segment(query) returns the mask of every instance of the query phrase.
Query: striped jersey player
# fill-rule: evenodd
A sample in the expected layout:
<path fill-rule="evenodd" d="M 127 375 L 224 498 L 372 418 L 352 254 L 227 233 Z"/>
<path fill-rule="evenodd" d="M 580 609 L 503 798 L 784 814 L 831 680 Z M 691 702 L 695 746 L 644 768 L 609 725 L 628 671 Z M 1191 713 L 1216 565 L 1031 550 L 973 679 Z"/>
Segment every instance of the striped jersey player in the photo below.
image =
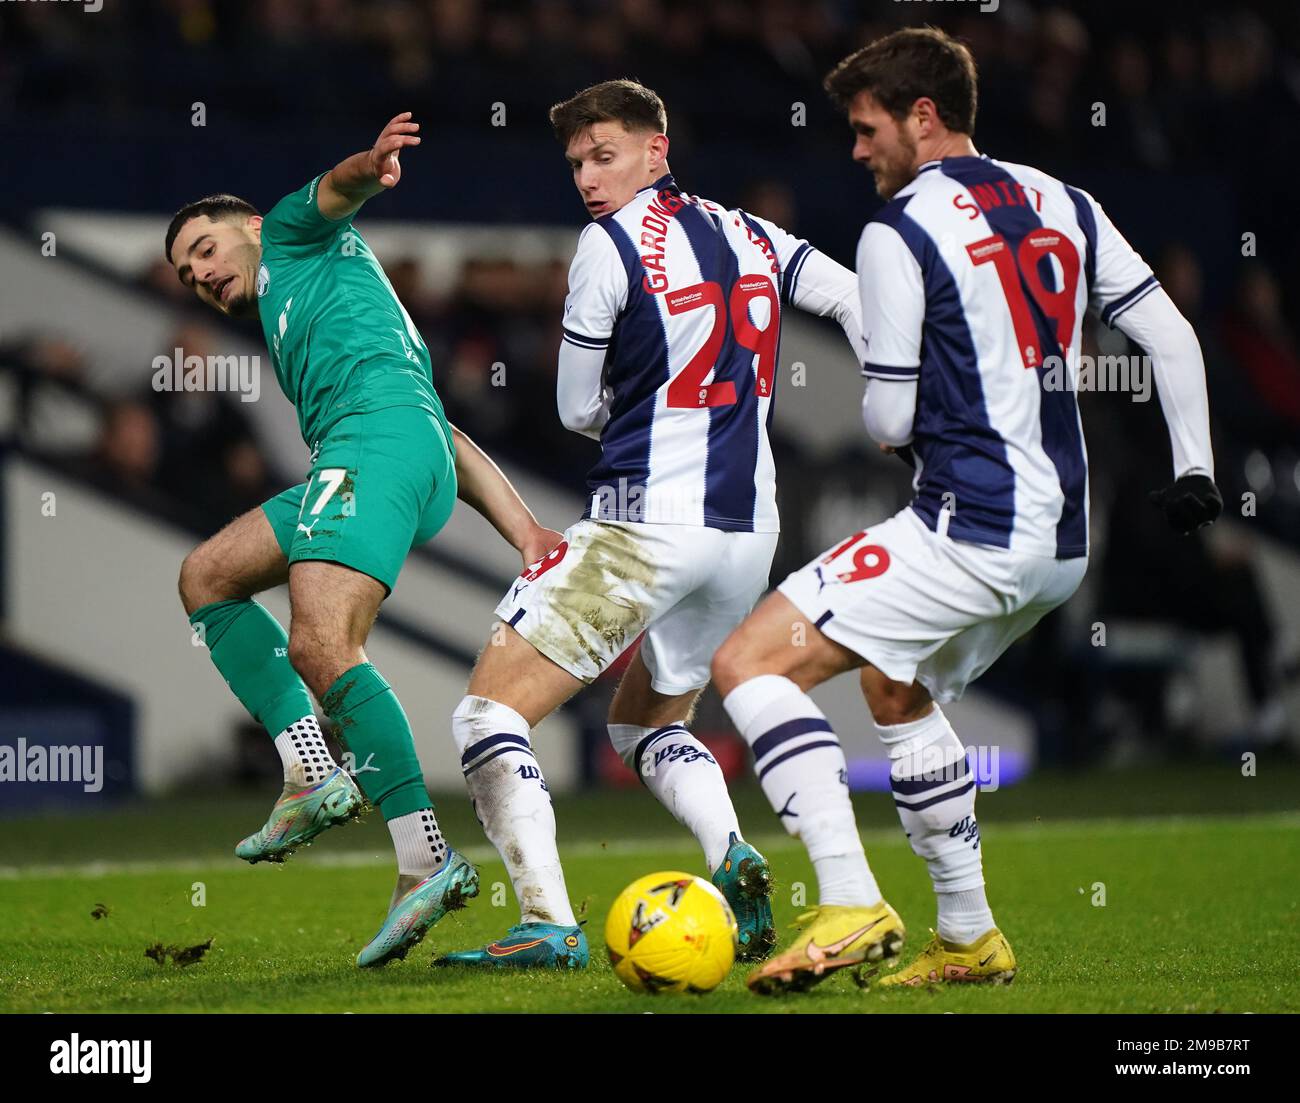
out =
<path fill-rule="evenodd" d="M 1092 197 L 1033 168 L 971 155 L 929 161 L 865 227 L 857 253 L 871 340 L 863 376 L 913 384 L 898 390 L 900 408 L 916 409 L 911 435 L 917 469 L 912 510 L 930 531 L 943 531 L 956 540 L 1071 560 L 1088 551 L 1087 464 L 1076 393 L 1083 318 L 1090 305 L 1109 326 L 1147 315 L 1128 313 L 1159 289 L 1151 269 L 1122 237 Z M 1193 407 L 1174 403 L 1172 423 L 1176 470 L 1210 475 L 1212 468 L 1204 400 Z M 1180 416 L 1189 409 L 1200 410 L 1199 420 Z"/>
<path fill-rule="evenodd" d="M 600 440 L 602 456 L 590 474 L 584 516 L 566 531 L 562 543 L 518 578 L 495 610 L 500 619 L 453 717 L 453 732 L 478 815 L 507 865 L 520 905 L 522 922 L 496 943 L 450 956 L 464 964 L 585 965 L 587 945 L 570 908 L 555 842 L 553 813 L 530 738 L 531 728 L 640 640 L 610 708 L 608 732 L 616 751 L 700 843 L 708 869 L 738 917 L 742 958 L 761 959 L 774 944 L 768 863 L 742 837 L 719 765 L 687 726 L 716 648 L 764 592 L 778 536 L 774 465 L 768 440 L 783 310 L 790 306 L 837 319 L 859 356 L 863 355 L 855 274 L 768 221 L 685 193 L 669 173 L 665 109 L 655 93 L 629 80 L 595 86 L 553 109 L 551 117 L 592 223 L 582 231 L 571 269 L 556 387 L 560 416 L 566 427 Z"/>
<path fill-rule="evenodd" d="M 799 990 L 843 967 L 896 954 L 904 941 L 902 920 L 884 900 L 863 854 L 843 785 L 844 758 L 833 731 L 806 691 L 846 670 L 858 670 L 868 706 L 889 756 L 894 800 L 911 847 L 927 864 L 938 903 L 937 935 L 913 962 L 876 983 L 1009 982 L 1018 968 L 1008 940 L 994 923 L 985 893 L 974 786 L 963 747 L 939 706 L 955 699 L 1014 641 L 1075 592 L 1086 571 L 1088 548 L 1087 462 L 1076 394 L 1082 321 L 1089 308 L 1148 350 L 1171 438 L 1175 483 L 1157 496 L 1172 524 L 1184 532 L 1214 520 L 1222 504 L 1214 484 L 1203 363 L 1196 337 L 1140 258 L 1090 196 L 1038 170 L 981 156 L 972 142 L 976 102 L 975 66 L 966 48 L 935 29 L 908 29 L 881 38 L 842 61 L 825 82 L 857 133 L 853 158 L 870 168 L 885 205 L 863 230 L 857 260 L 862 297 L 866 429 L 886 450 L 909 449 L 916 469 L 914 499 L 901 513 L 848 535 L 787 578 L 720 649 L 712 671 L 726 709 L 755 752 L 765 791 L 774 808 L 793 813 L 806 846 L 829 857 L 813 862 L 824 887 L 816 919 L 791 946 L 750 976 L 755 991 Z"/>
<path fill-rule="evenodd" d="M 773 397 L 781 308 L 792 303 L 821 314 L 843 303 L 843 271 L 821 260 L 802 286 L 799 277 L 813 249 L 770 222 L 683 193 L 669 174 L 642 188 L 621 210 L 602 215 L 583 231 L 571 269 L 564 324 L 560 408 L 566 426 L 601 439 L 603 457 L 589 475 L 587 518 L 702 526 L 735 532 L 778 532 L 774 468 L 766 427 Z"/>

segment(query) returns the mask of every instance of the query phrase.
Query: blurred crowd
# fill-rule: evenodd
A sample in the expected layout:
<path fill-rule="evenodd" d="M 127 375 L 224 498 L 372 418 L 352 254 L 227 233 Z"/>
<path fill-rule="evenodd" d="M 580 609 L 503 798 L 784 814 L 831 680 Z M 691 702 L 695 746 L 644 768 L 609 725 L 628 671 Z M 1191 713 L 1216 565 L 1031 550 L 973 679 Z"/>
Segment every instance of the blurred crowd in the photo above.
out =
<path fill-rule="evenodd" d="M 706 182 L 684 177 L 685 186 L 734 202 L 806 236 L 846 263 L 875 198 L 847 161 L 847 132 L 820 92 L 820 76 L 849 50 L 904 23 L 932 22 L 967 40 L 981 69 L 976 145 L 1008 160 L 1030 162 L 1097 192 L 1121 229 L 1142 250 L 1202 341 L 1209 384 L 1219 482 L 1231 512 L 1250 494 L 1262 526 L 1300 550 L 1300 328 L 1300 220 L 1291 215 L 1289 164 L 1300 163 L 1300 5 L 1179 6 L 1001 0 L 995 13 L 971 4 L 657 0 L 493 2 L 489 0 L 142 0 L 71 19 L 45 4 L 0 4 L 0 131 L 36 116 L 54 120 L 93 105 L 104 126 L 164 135 L 179 102 L 201 96 L 250 135 L 350 126 L 365 131 L 397 105 L 430 111 L 439 127 L 463 130 L 457 202 L 472 204 L 479 169 L 495 157 L 483 104 L 531 105 L 519 128 L 545 135 L 544 106 L 602 78 L 632 75 L 658 89 L 669 106 L 671 139 Z M 241 403 L 218 393 L 98 392 L 86 383 L 87 352 L 53 328 L 0 339 L 0 373 L 18 381 L 17 440 L 112 490 L 208 531 L 302 476 L 271 470 Z M 1171 541 L 1144 492 L 1169 480 L 1169 446 L 1156 404 L 1092 394 L 1082 399 L 1091 458 L 1099 611 L 1235 639 L 1257 715 L 1276 718 L 1286 652 L 1248 542 Z M 566 277 L 564 264 L 470 258 L 453 279 L 432 280 L 418 255 L 382 257 L 393 285 L 426 339 L 449 416 L 489 449 L 576 488 L 597 446 L 562 429 L 554 415 L 555 362 Z M 862 494 L 859 473 L 871 459 L 868 442 L 830 458 L 811 456 L 796 439 L 775 439 L 786 533 L 774 575 L 798 565 L 825 543 L 825 519 Z M 1065 644 L 1048 620 L 1040 649 L 1003 663 L 1004 682 L 1027 673 L 1039 687 L 1060 678 Z M 158 211 L 208 189 L 200 165 L 140 181 Z M 167 343 L 190 354 L 221 350 L 222 332 L 196 317 Z M 139 275 L 140 286 L 179 305 L 189 301 L 162 258 Z M 73 406 L 91 429 L 73 446 L 45 431 Z M 531 219 L 579 224 L 572 196 L 526 213 Z M 720 167 L 709 162 L 705 140 L 753 154 Z M 885 506 L 901 505 L 906 479 L 891 475 Z M 807 127 L 787 126 L 795 103 L 807 104 Z M 502 219 L 504 207 L 485 200 L 483 221 Z M 1099 334 L 1106 352 L 1124 351 L 1115 334 Z M 558 162 L 546 172 L 568 188 Z"/>
<path fill-rule="evenodd" d="M 244 406 L 229 394 L 206 391 L 154 391 L 150 371 L 141 371 L 134 387 L 106 389 L 93 383 L 89 351 L 54 334 L 34 333 L 0 344 L 0 379 L 12 386 L 12 420 L 5 435 L 24 451 L 133 504 L 165 516 L 193 530 L 208 533 L 285 487 L 271 470 Z M 182 324 L 170 337 L 167 347 L 204 357 L 221 353 L 222 334 L 199 322 Z"/>
<path fill-rule="evenodd" d="M 989 13 L 978 3 L 902 3 L 885 0 L 435 0 L 135 0 L 83 16 L 69 4 L 0 4 L 0 123 L 44 119 L 75 128 L 93 103 L 96 129 L 176 143 L 193 136 L 191 103 L 203 102 L 223 139 L 287 143 L 306 132 L 369 133 L 399 107 L 412 109 L 458 152 L 450 174 L 476 173 L 475 193 L 506 203 L 486 153 L 501 135 L 488 122 L 494 104 L 510 108 L 508 135 L 516 142 L 548 133 L 544 108 L 588 84 L 614 76 L 633 76 L 656 88 L 667 102 L 674 147 L 707 163 L 709 147 L 727 150 L 726 164 L 764 159 L 799 172 L 847 154 L 845 126 L 819 89 L 822 75 L 850 50 L 901 25 L 930 21 L 968 41 L 981 69 L 977 142 L 996 156 L 1029 161 L 1066 176 L 1170 169 L 1184 179 L 1208 174 L 1229 187 L 1219 198 L 1262 221 L 1250 226 L 1279 258 L 1290 255 L 1282 243 L 1300 244 L 1295 220 L 1285 217 L 1288 177 L 1277 169 L 1300 155 L 1300 6 L 1259 0 L 1233 4 L 1135 4 L 1122 0 L 1003 0 Z M 816 193 L 807 197 L 808 230 L 845 238 L 850 256 L 860 211 L 824 211 Z M 182 170 L 132 179 L 134 192 L 158 190 L 165 209 Z M 546 187 L 543 218 L 571 221 L 574 211 L 553 205 L 556 192 Z M 790 125 L 798 103 L 807 118 Z"/>

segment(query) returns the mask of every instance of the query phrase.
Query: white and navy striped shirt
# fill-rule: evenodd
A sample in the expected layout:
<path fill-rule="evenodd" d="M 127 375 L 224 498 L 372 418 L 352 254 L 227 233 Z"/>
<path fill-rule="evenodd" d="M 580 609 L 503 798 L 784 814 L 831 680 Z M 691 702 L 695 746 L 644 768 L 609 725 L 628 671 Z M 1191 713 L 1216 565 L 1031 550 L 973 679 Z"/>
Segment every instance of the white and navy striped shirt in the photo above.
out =
<path fill-rule="evenodd" d="M 776 374 L 782 303 L 792 303 L 821 314 L 835 313 L 861 347 L 854 275 L 768 221 L 682 193 L 669 174 L 640 190 L 626 206 L 584 229 L 571 268 L 564 323 L 566 345 L 605 354 L 601 388 L 608 411 L 600 433 L 602 458 L 589 474 L 587 518 L 705 526 L 734 531 L 778 532 L 774 464 L 767 433 Z M 815 256 L 816 286 L 800 290 L 801 274 Z"/>
<path fill-rule="evenodd" d="M 912 440 L 917 463 L 912 507 L 932 530 L 943 529 L 954 539 L 1065 559 L 1088 554 L 1088 474 L 1084 439 L 1073 382 L 1076 378 L 1083 317 L 1090 305 L 1109 326 L 1159 286 L 1150 268 L 1124 239 L 1091 196 L 1035 169 L 977 155 L 930 162 L 866 225 L 858 251 L 868 378 L 918 381 Z M 1047 381 L 1052 370 L 1072 381 L 1068 388 Z"/>

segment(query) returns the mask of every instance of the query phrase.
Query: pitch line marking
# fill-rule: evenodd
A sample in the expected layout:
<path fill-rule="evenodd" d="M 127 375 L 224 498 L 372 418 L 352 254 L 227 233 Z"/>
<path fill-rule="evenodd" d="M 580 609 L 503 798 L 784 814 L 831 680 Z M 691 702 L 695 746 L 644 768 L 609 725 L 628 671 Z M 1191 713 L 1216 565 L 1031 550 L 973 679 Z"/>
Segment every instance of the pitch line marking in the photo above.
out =
<path fill-rule="evenodd" d="M 1226 825 L 1262 831 L 1300 829 L 1300 811 L 1201 816 L 1162 816 L 1083 819 L 1046 823 L 1021 822 L 989 823 L 984 833 L 989 839 L 1051 836 L 1056 838 L 1117 836 L 1154 833 L 1171 834 Z M 222 872 L 254 869 L 249 864 L 218 854 L 179 859 L 0 866 L 0 880 L 144 875 L 201 869 L 210 871 L 220 863 Z M 599 842 L 588 840 L 560 845 L 562 858 L 586 859 L 644 853 L 697 854 L 698 848 L 685 833 L 673 836 Z M 314 854 L 302 864 L 314 868 L 360 868 L 370 866 L 392 866 L 392 853 L 346 850 Z M 768 855 L 799 851 L 800 845 L 787 834 L 768 834 L 747 837 L 749 842 Z M 877 828 L 860 833 L 867 850 L 907 846 L 899 828 Z M 489 846 L 481 845 L 460 850 L 474 863 L 489 863 L 499 859 Z"/>

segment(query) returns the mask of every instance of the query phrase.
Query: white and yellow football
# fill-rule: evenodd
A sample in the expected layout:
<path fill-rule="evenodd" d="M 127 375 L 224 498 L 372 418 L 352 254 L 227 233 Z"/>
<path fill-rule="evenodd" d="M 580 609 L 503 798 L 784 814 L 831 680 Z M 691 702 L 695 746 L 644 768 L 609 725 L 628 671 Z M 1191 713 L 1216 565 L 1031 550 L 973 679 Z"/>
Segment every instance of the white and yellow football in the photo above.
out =
<path fill-rule="evenodd" d="M 677 992 L 705 993 L 716 987 L 726 975 L 734 960 L 737 944 L 737 922 L 724 896 L 708 881 L 685 872 L 666 871 L 643 876 L 623 890 L 609 911 L 605 929 L 606 946 L 614 971 L 631 990 L 650 993 Z"/>

